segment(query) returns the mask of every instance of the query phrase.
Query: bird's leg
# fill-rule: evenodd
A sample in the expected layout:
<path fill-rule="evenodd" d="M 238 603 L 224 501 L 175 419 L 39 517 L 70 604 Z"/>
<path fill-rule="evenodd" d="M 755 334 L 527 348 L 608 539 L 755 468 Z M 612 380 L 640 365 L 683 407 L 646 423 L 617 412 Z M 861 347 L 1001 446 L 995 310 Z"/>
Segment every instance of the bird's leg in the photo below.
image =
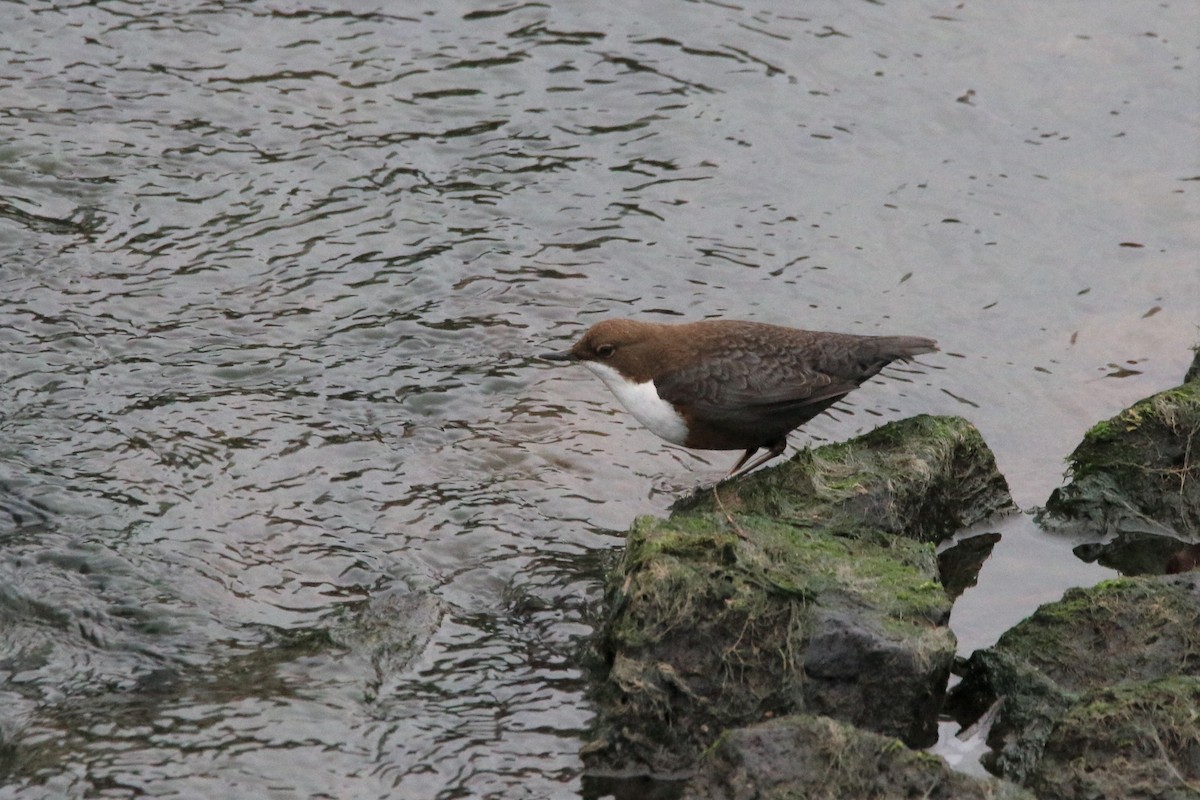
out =
<path fill-rule="evenodd" d="M 785 436 L 769 446 L 768 451 L 745 467 L 741 466 L 755 453 L 758 448 L 748 449 L 743 456 L 726 477 L 726 481 L 738 474 L 749 472 L 766 462 L 779 456 L 786 450 L 787 441 Z"/>
<path fill-rule="evenodd" d="M 745 452 L 739 460 L 727 474 L 723 480 L 727 480 L 732 477 L 738 472 L 740 467 L 744 464 L 756 453 L 759 448 L 753 447 L 746 450 Z"/>

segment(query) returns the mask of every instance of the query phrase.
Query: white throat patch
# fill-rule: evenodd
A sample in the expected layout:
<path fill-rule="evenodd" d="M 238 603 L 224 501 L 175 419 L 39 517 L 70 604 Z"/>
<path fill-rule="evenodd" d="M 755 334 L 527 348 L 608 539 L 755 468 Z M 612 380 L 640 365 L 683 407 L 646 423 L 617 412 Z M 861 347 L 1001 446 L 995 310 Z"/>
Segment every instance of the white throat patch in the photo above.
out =
<path fill-rule="evenodd" d="M 686 439 L 688 431 L 683 418 L 670 403 L 660 398 L 652 381 L 637 383 L 630 381 L 609 365 L 585 360 L 583 364 L 599 377 L 631 414 L 642 424 L 658 436 L 674 444 L 682 445 Z"/>

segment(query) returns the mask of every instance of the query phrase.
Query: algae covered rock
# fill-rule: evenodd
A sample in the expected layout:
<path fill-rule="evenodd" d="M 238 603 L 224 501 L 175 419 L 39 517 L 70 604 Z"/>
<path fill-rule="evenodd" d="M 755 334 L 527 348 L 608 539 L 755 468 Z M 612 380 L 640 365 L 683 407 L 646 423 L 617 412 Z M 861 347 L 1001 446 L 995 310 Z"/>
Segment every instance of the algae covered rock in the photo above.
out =
<path fill-rule="evenodd" d="M 1015 509 L 1004 477 L 997 471 L 994 457 L 976 428 L 962 418 L 921 415 L 888 424 L 847 442 L 802 451 L 785 465 L 751 474 L 743 480 L 722 487 L 722 500 L 727 509 L 768 516 L 800 526 L 820 527 L 837 534 L 874 536 L 881 532 L 929 542 L 939 542 L 955 532 L 1001 512 Z M 714 510 L 716 504 L 709 492 L 701 492 L 676 507 L 682 510 Z"/>
<path fill-rule="evenodd" d="M 723 800 L 804 798 L 808 800 L 906 800 L 913 797 L 934 800 L 1033 800 L 1033 794 L 1006 782 L 974 778 L 953 771 L 941 758 L 911 750 L 895 739 L 863 731 L 827 717 L 791 716 L 725 732 L 705 755 L 699 771 L 689 784 L 685 795 L 691 800 Z"/>
<path fill-rule="evenodd" d="M 962 717 L 968 718 L 998 699 L 1002 702 L 987 741 L 995 753 L 986 762 L 993 771 L 1015 781 L 1032 785 L 1041 797 L 1171 797 L 1175 780 L 1161 764 L 1137 779 L 1158 788 L 1141 795 L 1117 787 L 1106 793 L 1093 791 L 1098 766 L 1082 755 L 1088 741 L 1109 761 L 1138 760 L 1162 730 L 1178 728 L 1179 734 L 1162 740 L 1166 759 L 1183 775 L 1200 760 L 1200 746 L 1194 738 L 1200 715 L 1193 697 L 1180 710 L 1162 702 L 1161 697 L 1187 697 L 1200 673 L 1200 574 L 1145 576 L 1107 581 L 1091 588 L 1069 590 L 1059 602 L 1047 604 L 1003 635 L 994 648 L 977 652 L 970 658 L 952 698 Z M 1123 729 L 1096 730 L 1097 720 L 1111 709 L 1114 721 L 1125 715 L 1133 721 Z"/>
<path fill-rule="evenodd" d="M 1126 800 L 1194 800 L 1200 796 L 1200 678 L 1188 676 L 1141 682 L 1129 682 L 1088 693 L 1069 709 L 1046 741 L 1043 754 L 1028 784 L 1039 797 L 1066 800 L 1089 800 L 1093 798 L 1122 798 Z"/>
<path fill-rule="evenodd" d="M 699 755 L 723 730 L 797 712 L 824 714 L 920 746 L 936 740 L 937 720 L 956 643 L 946 624 L 951 603 L 938 580 L 937 557 L 929 540 L 934 532 L 1011 505 L 990 453 L 965 422 L 927 418 L 894 425 L 862 446 L 837 445 L 802 454 L 796 461 L 720 488 L 719 499 L 695 498 L 667 520 L 643 518 L 630 530 L 622 563 L 610 574 L 606 598 L 609 615 L 600 636 L 607 669 L 593 697 L 599 712 L 596 738 L 582 753 L 591 770 L 676 775 L 693 769 Z M 955 489 L 952 473 L 970 476 Z M 896 535 L 897 529 L 918 533 L 913 539 Z M 919 486 L 938 495 L 922 500 Z"/>
<path fill-rule="evenodd" d="M 950 605 L 936 578 L 936 560 L 931 547 L 902 539 L 893 548 L 801 530 L 764 518 L 739 517 L 737 521 L 751 541 L 742 540 L 719 515 L 690 515 L 665 520 L 641 519 L 630 532 L 624 562 L 608 600 L 615 613 L 606 627 L 604 646 L 611 661 L 608 676 L 596 697 L 609 728 L 588 755 L 610 765 L 637 766 L 662 775 L 684 771 L 721 730 L 782 713 L 816 709 L 920 744 L 934 737 L 937 714 L 956 644 L 946 626 Z"/>
<path fill-rule="evenodd" d="M 1189 382 L 1142 400 L 1115 416 L 1092 427 L 1070 457 L 1071 483 L 1054 491 L 1047 502 L 1043 520 L 1050 523 L 1069 521 L 1093 530 L 1098 537 L 1122 532 L 1150 532 L 1191 540 L 1200 534 L 1200 378 L 1189 372 Z"/>
<path fill-rule="evenodd" d="M 995 649 L 1018 656 L 1058 684 L 1071 691 L 1088 690 L 1123 680 L 1145 680 L 1177 674 L 1200 674 L 1200 575 L 1189 574 L 1175 577 L 1146 576 L 1105 581 L 1093 587 L 1069 589 L 1060 601 L 1041 606 L 1034 614 L 1001 636 Z"/>

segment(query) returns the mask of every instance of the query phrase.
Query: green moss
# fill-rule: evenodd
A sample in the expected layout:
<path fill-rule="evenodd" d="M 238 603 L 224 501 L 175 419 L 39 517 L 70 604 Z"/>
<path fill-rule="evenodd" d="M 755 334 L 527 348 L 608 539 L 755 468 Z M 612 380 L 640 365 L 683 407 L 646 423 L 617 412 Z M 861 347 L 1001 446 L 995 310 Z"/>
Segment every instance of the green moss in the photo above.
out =
<path fill-rule="evenodd" d="M 690 557 L 708 558 L 735 545 L 737 540 L 736 534 L 714 518 L 701 515 L 678 519 L 677 524 L 664 528 L 662 520 L 651 517 L 638 518 L 628 536 L 625 563 L 627 569 L 643 561 L 663 555 L 685 558 Z"/>
<path fill-rule="evenodd" d="M 897 535 L 933 542 L 1012 505 L 1007 487 L 978 431 L 962 418 L 921 416 L 885 425 L 855 440 L 803 451 L 788 463 L 721 486 L 722 502 L 729 511 L 768 516 L 806 527 L 821 527 L 842 536 L 870 538 L 880 542 Z M 711 492 L 703 492 L 680 504 L 680 511 L 717 511 Z"/>
<path fill-rule="evenodd" d="M 1054 491 L 1046 505 L 1046 521 L 1054 526 L 1070 519 L 1076 527 L 1083 526 L 1097 537 L 1160 526 L 1185 533 L 1200 526 L 1200 446 L 1200 380 L 1196 380 L 1141 400 L 1115 416 L 1092 427 L 1070 457 L 1071 483 Z"/>
<path fill-rule="evenodd" d="M 1084 440 L 1094 445 L 1100 443 L 1108 441 L 1113 437 L 1118 428 L 1115 420 L 1102 420 L 1096 424 L 1084 434 Z"/>
<path fill-rule="evenodd" d="M 744 606 L 752 603 L 741 595 L 752 595 L 752 589 L 791 596 L 807 601 L 818 595 L 830 593 L 879 609 L 897 621 L 917 621 L 922 624 L 944 619 L 948 607 L 945 593 L 936 579 L 936 554 L 932 545 L 899 539 L 884 547 L 870 540 L 844 538 L 758 516 L 738 515 L 735 522 L 751 539 L 745 542 L 729 529 L 728 521 L 711 515 L 678 514 L 669 520 L 641 519 L 630 533 L 620 581 L 639 580 L 639 572 L 646 571 L 644 592 L 699 592 L 698 584 L 716 583 L 728 589 L 722 598 Z"/>
<path fill-rule="evenodd" d="M 1065 722 L 1085 728 L 1104 728 L 1115 731 L 1123 738 L 1131 739 L 1127 726 L 1138 717 L 1150 714 L 1156 727 L 1192 736 L 1200 745 L 1200 717 L 1197 713 L 1197 701 L 1200 697 L 1200 678 L 1189 676 L 1175 676 L 1159 680 L 1119 683 L 1086 696 L 1065 715 Z"/>
<path fill-rule="evenodd" d="M 1200 380 L 1156 394 L 1139 401 L 1112 418 L 1099 422 L 1085 434 L 1083 441 L 1071 456 L 1071 475 L 1077 480 L 1098 472 L 1112 472 L 1120 476 L 1136 476 L 1148 468 L 1153 468 L 1163 451 L 1158 442 L 1163 436 L 1191 438 L 1200 430 Z M 1179 466 L 1195 471 L 1195 460 Z"/>
<path fill-rule="evenodd" d="M 1120 680 L 1158 677 L 1171 670 L 1200 672 L 1200 610 L 1186 587 L 1160 577 L 1141 577 L 1109 580 L 1092 587 L 1068 590 L 1060 601 L 1044 605 L 1000 638 L 997 649 L 1028 661 L 1066 689 L 1080 691 Z"/>
<path fill-rule="evenodd" d="M 1040 765 L 1029 783 L 1040 796 L 1069 797 L 1151 797 L 1178 800 L 1196 797 L 1195 775 L 1192 766 L 1200 749 L 1200 678 L 1178 676 L 1159 680 L 1127 682 L 1101 689 L 1084 697 L 1067 711 L 1047 740 Z"/>

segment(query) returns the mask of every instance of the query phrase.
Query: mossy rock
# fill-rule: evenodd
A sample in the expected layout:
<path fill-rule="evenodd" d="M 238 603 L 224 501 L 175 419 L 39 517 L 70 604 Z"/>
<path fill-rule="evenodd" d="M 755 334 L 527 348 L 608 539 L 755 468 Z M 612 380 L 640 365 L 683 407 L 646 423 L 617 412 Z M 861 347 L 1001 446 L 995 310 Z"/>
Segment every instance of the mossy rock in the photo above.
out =
<path fill-rule="evenodd" d="M 1188 540 L 1200 535 L 1200 378 L 1192 377 L 1187 383 L 1139 401 L 1116 416 L 1092 427 L 1069 458 L 1071 483 L 1052 492 L 1041 519 L 1052 526 L 1068 520 L 1092 530 L 1097 538 L 1128 531 L 1158 533 Z"/>
<path fill-rule="evenodd" d="M 1189 573 L 1177 576 L 1146 576 L 1108 580 L 1091 587 L 1068 590 L 1058 602 L 1047 604 L 1001 636 L 995 648 L 1024 660 L 1069 691 L 1085 691 L 1124 680 L 1145 680 L 1176 674 L 1200 674 L 1200 575 Z"/>
<path fill-rule="evenodd" d="M 997 471 L 994 457 L 976 428 L 961 418 L 923 415 L 890 423 L 851 441 L 801 451 L 789 462 L 720 486 L 721 503 L 731 512 L 763 515 L 804 527 L 819 527 L 844 536 L 873 537 L 884 543 L 897 535 L 937 543 L 959 530 L 1001 512 L 1015 509 L 1004 477 Z M 702 491 L 677 505 L 678 510 L 718 510 L 711 492 Z"/>
<path fill-rule="evenodd" d="M 688 786 L 685 796 L 691 800 L 740 800 L 747 797 L 762 800 L 907 800 L 921 797 L 930 800 L 1033 800 L 1034 795 L 1007 782 L 983 780 L 954 772 L 941 758 L 909 749 L 896 739 L 864 731 L 826 717 L 795 715 L 725 732 L 705 754 L 700 770 Z"/>
<path fill-rule="evenodd" d="M 1060 601 L 1042 606 L 1031 616 L 1004 634 L 993 648 L 974 653 L 961 671 L 962 680 L 952 693 L 951 703 L 960 719 L 968 722 L 997 700 L 1003 701 L 987 741 L 995 752 L 984 762 L 997 773 L 1020 783 L 1050 774 L 1044 763 L 1051 742 L 1080 704 L 1094 702 L 1085 698 L 1134 683 L 1140 685 L 1179 678 L 1200 679 L 1200 573 L 1171 576 L 1143 576 L 1106 581 L 1093 587 L 1068 590 Z M 1084 794 L 1079 797 L 1127 797 L 1157 795 Z M 1194 703 L 1190 714 L 1200 714 Z M 1200 749 L 1190 757 L 1200 758 Z M 1060 797 L 1052 792 L 1041 796 Z"/>
<path fill-rule="evenodd" d="M 824 713 L 919 744 L 932 743 L 956 640 L 945 626 L 951 606 L 938 580 L 933 546 L 899 538 L 885 547 L 874 541 L 846 538 L 761 517 L 737 516 L 738 534 L 721 514 L 688 514 L 666 520 L 641 518 L 630 532 L 623 564 L 612 576 L 606 601 L 613 613 L 604 629 L 603 647 L 610 669 L 596 696 L 603 723 L 596 741 L 584 752 L 590 766 L 599 770 L 636 770 L 664 776 L 685 773 L 721 730 L 796 711 Z"/>
<path fill-rule="evenodd" d="M 1126 800 L 1194 800 L 1200 796 L 1200 678 L 1189 676 L 1126 683 L 1094 691 L 1079 699 L 1060 720 L 1045 745 L 1041 761 L 1028 783 L 1038 796 L 1058 800 L 1090 800 L 1094 798 L 1122 798 Z"/>

